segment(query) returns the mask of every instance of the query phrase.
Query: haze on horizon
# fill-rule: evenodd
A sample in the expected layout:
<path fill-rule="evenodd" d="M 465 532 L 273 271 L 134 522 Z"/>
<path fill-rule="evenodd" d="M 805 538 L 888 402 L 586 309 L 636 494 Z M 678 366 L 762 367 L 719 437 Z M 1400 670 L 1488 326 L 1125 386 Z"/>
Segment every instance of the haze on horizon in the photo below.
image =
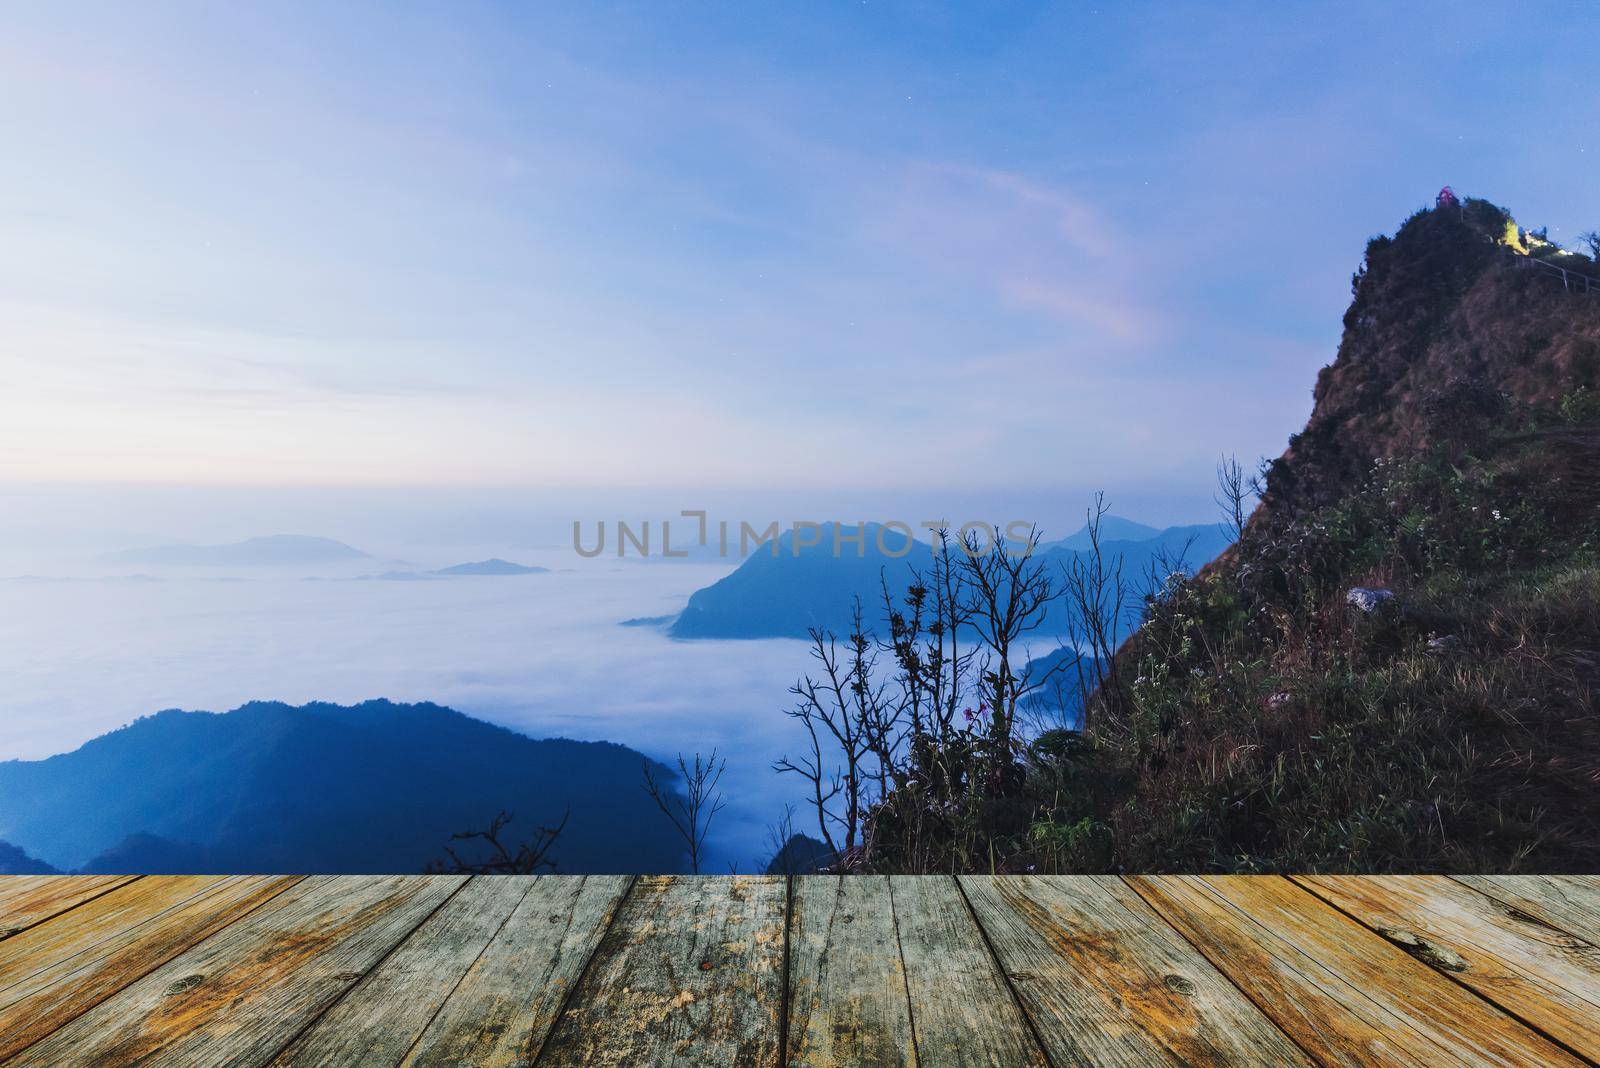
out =
<path fill-rule="evenodd" d="M 1276 455 L 1306 417 L 1315 370 L 1331 359 L 1363 241 L 1426 202 L 1441 184 L 1497 200 L 1559 241 L 1595 225 L 1592 181 L 1600 119 L 1591 55 L 1575 45 L 1600 28 L 1587 4 L 1342 5 L 968 9 L 879 3 L 783 9 L 509 6 L 280 5 L 266 11 L 169 3 L 13 7 L 0 43 L 0 365 L 0 482 L 35 486 L 187 484 L 287 492 L 329 486 L 668 488 L 1092 490 L 1203 502 L 1218 454 Z"/>

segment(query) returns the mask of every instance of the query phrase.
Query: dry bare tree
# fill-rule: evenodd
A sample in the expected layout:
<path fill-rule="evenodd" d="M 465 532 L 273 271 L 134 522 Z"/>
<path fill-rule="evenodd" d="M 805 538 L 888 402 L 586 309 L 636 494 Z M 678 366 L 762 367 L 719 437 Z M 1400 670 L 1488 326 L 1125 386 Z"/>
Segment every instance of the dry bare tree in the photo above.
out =
<path fill-rule="evenodd" d="M 503 831 L 515 819 L 510 812 L 501 811 L 486 830 L 463 832 L 451 835 L 452 841 L 476 841 L 488 846 L 487 856 L 474 860 L 465 859 L 449 846 L 444 847 L 448 860 L 433 861 L 426 870 L 431 874 L 532 874 L 544 870 L 551 872 L 556 871 L 556 862 L 548 855 L 570 819 L 570 807 L 558 825 L 539 827 L 533 840 L 517 844 L 514 851 L 502 842 Z"/>
<path fill-rule="evenodd" d="M 811 630 L 812 656 L 821 669 L 790 687 L 796 702 L 787 712 L 804 727 L 805 751 L 776 761 L 774 769 L 803 778 L 822 841 L 847 869 L 865 849 L 875 811 L 889 796 L 922 797 L 934 808 L 958 804 L 958 796 L 975 787 L 994 797 L 1015 777 L 1020 745 L 1015 726 L 1025 698 L 1048 683 L 1059 664 L 1029 679 L 1024 641 L 1042 625 L 1057 594 L 1049 567 L 1036 557 L 1037 531 L 1021 546 L 1007 545 L 996 528 L 987 539 L 975 533 L 959 543 L 940 530 L 930 565 L 912 573 L 909 587 L 897 594 L 886 578 L 881 581 L 886 638 L 868 634 L 859 602 L 853 610 L 851 632 L 843 641 L 831 632 Z M 895 818 L 914 823 L 926 815 L 920 803 L 899 806 Z"/>
<path fill-rule="evenodd" d="M 1007 752 L 1014 746 L 1014 730 L 1018 704 L 1038 682 L 1030 683 L 1019 671 L 1026 668 L 1027 656 L 1017 663 L 1023 640 L 1045 622 L 1050 606 L 1059 597 L 1047 567 L 1033 558 L 1041 537 L 1036 528 L 1030 530 L 1024 551 L 1015 552 L 1003 541 L 997 528 L 987 546 L 980 548 L 976 533 L 969 535 L 963 546 L 968 585 L 972 591 L 971 625 L 983 647 L 979 708 L 988 709 L 990 740 L 999 752 Z"/>
<path fill-rule="evenodd" d="M 885 638 L 868 635 L 858 602 L 847 638 L 812 629 L 812 656 L 819 668 L 790 687 L 796 703 L 786 712 L 803 726 L 804 749 L 777 761 L 774 769 L 803 778 L 819 836 L 834 858 L 833 870 L 857 870 L 879 864 L 907 872 L 960 870 L 987 863 L 981 852 L 1001 837 L 1027 833 L 1024 781 L 1039 754 L 1063 753 L 1084 740 L 1054 737 L 1039 751 L 1032 744 L 1054 729 L 1114 727 L 1131 707 L 1116 668 L 1122 647 L 1150 605 L 1172 595 L 1176 576 L 1187 574 L 1191 541 L 1152 553 L 1139 571 L 1104 536 L 1109 503 L 1098 493 L 1086 515 L 1085 548 L 1039 554 L 1040 533 L 1007 543 L 996 528 L 955 539 L 938 530 L 931 560 L 901 592 L 884 576 L 880 581 Z M 1232 460 L 1219 467 L 1235 530 L 1242 528 L 1259 483 Z M 1037 655 L 1029 640 L 1044 633 L 1052 637 L 1049 656 Z M 1070 707 L 1081 710 L 1075 723 L 1062 712 Z"/>
<path fill-rule="evenodd" d="M 767 874 L 795 875 L 800 873 L 789 869 L 793 866 L 787 848 L 795 835 L 794 824 L 794 806 L 786 803 L 777 821 L 768 827 L 766 834 L 766 842 L 773 856 Z M 775 866 L 778 870 L 772 871 Z"/>
<path fill-rule="evenodd" d="M 877 658 L 873 639 L 864 630 L 862 608 L 858 600 L 853 613 L 853 627 L 842 651 L 834 633 L 811 628 L 812 657 L 820 666 L 820 679 L 807 675 L 789 689 L 797 701 L 787 713 L 804 726 L 810 752 L 798 758 L 783 757 L 773 764 L 776 771 L 797 774 L 809 784 L 810 801 L 818 820 L 819 833 L 831 852 L 840 856 L 857 848 L 870 801 L 887 791 L 899 743 L 900 708 L 886 701 L 884 686 L 875 679 Z"/>
<path fill-rule="evenodd" d="M 717 789 L 727 761 L 719 759 L 714 748 L 707 758 L 695 752 L 692 767 L 682 754 L 677 755 L 677 763 L 684 782 L 681 793 L 657 779 L 650 761 L 645 762 L 643 768 L 643 788 L 662 812 L 666 815 L 685 842 L 689 853 L 692 871 L 699 875 L 704 846 L 713 818 L 725 807 L 726 799 Z"/>
<path fill-rule="evenodd" d="M 1244 506 L 1248 493 L 1242 467 L 1235 456 L 1230 455 L 1221 459 L 1216 468 L 1218 490 L 1213 498 L 1224 515 L 1224 527 L 1235 540 L 1242 534 L 1248 514 Z"/>
<path fill-rule="evenodd" d="M 1259 500 L 1264 489 L 1265 461 L 1259 462 L 1255 472 L 1247 474 L 1235 456 L 1231 455 L 1221 459 L 1216 468 L 1218 489 L 1214 499 L 1224 515 L 1224 528 L 1236 542 L 1242 536 L 1255 502 Z"/>
<path fill-rule="evenodd" d="M 1083 707 L 1084 725 L 1089 727 L 1090 695 L 1100 695 L 1095 708 L 1117 716 L 1123 703 L 1115 666 L 1116 654 L 1122 643 L 1130 605 L 1123 556 L 1107 557 L 1101 527 L 1110 507 L 1100 492 L 1086 513 L 1087 550 L 1075 554 L 1062 568 L 1062 581 L 1069 619 L 1069 637 L 1085 657 L 1080 659 L 1081 688 L 1085 699 Z"/>
<path fill-rule="evenodd" d="M 901 704 L 908 729 L 914 737 L 930 737 L 941 744 L 960 728 L 957 722 L 980 649 L 970 630 L 974 610 L 967 573 L 958 551 L 954 551 L 948 529 L 938 529 L 931 565 L 925 570 L 913 570 L 911 583 L 901 603 L 885 580 L 882 584 L 882 602 L 890 636 L 885 650 L 892 655 L 903 691 Z"/>

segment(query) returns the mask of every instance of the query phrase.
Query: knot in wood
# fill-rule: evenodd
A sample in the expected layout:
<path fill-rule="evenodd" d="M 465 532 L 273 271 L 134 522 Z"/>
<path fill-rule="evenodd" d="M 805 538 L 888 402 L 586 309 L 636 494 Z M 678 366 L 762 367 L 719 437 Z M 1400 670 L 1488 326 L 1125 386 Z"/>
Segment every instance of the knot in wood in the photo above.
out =
<path fill-rule="evenodd" d="M 168 985 L 163 995 L 168 997 L 180 995 L 194 989 L 202 984 L 204 976 L 200 974 L 192 974 L 176 980 Z"/>

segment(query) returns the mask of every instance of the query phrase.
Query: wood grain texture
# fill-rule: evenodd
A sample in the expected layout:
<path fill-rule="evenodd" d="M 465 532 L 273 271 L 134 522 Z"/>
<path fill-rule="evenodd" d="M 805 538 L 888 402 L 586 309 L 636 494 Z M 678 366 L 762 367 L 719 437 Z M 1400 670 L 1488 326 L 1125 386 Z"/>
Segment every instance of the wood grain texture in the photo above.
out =
<path fill-rule="evenodd" d="M 890 891 L 913 1013 L 917 1053 L 923 1065 L 1002 1068 L 1048 1064 L 952 876 L 895 876 L 890 879 Z"/>
<path fill-rule="evenodd" d="M 1294 884 L 1278 876 L 1241 877 L 1161 876 L 1129 877 L 1125 880 L 1318 1062 L 1334 1065 L 1577 1065 L 1577 1059 Z"/>
<path fill-rule="evenodd" d="M 1507 909 L 1507 914 L 1520 920 L 1525 917 L 1555 927 L 1600 948 L 1600 881 L 1593 877 L 1561 876 L 1457 876 L 1458 880 L 1491 897 Z"/>
<path fill-rule="evenodd" d="M 11 937 L 52 917 L 135 880 L 135 876 L 116 875 L 112 876 L 20 876 L 0 880 L 0 941 Z"/>
<path fill-rule="evenodd" d="M 807 876 L 794 878 L 789 931 L 789 1013 L 787 1046 L 789 1063 L 814 1068 L 861 1064 L 892 1066 L 917 1064 L 908 993 L 888 877 L 868 876 Z"/>
<path fill-rule="evenodd" d="M 563 1005 L 611 923 L 632 879 L 625 876 L 540 876 L 513 915 L 470 968 L 406 1059 L 406 1063 L 441 1068 L 459 1065 L 527 1065 L 536 1059 Z"/>
<path fill-rule="evenodd" d="M 777 1063 L 783 991 L 787 885 L 782 877 L 644 877 L 634 884 L 539 1057 L 540 1065 L 771 1065 Z"/>
<path fill-rule="evenodd" d="M 1587 1058 L 1600 1060 L 1600 949 L 1531 916 L 1513 916 L 1500 903 L 1473 888 L 1446 876 L 1295 876 L 1296 881 L 1423 961 Z"/>
<path fill-rule="evenodd" d="M 116 1066 L 155 1058 L 195 1066 L 240 1066 L 266 1063 L 462 886 L 464 876 L 318 877 L 305 879 L 22 1052 L 11 1064 Z"/>
<path fill-rule="evenodd" d="M 297 882 L 297 877 L 208 877 L 158 876 L 144 878 L 80 905 L 70 913 L 70 921 L 43 923 L 0 945 L 0 1060 L 19 1052 Z"/>
<path fill-rule="evenodd" d="M 579 976 L 610 926 L 632 877 L 594 876 L 543 876 L 465 976 L 406 1059 L 407 1064 L 449 1068 L 455 1065 L 532 1065 Z"/>
<path fill-rule="evenodd" d="M 277 1058 L 277 1063 L 298 1065 L 399 1064 L 465 974 L 529 892 L 529 882 L 478 877 L 469 882 L 320 1018 L 286 1051 Z"/>
<path fill-rule="evenodd" d="M 960 884 L 1053 1061 L 1110 1065 L 1271 1063 L 1277 1065 L 1308 1064 L 1300 1050 L 1220 973 L 1125 884 L 1113 877 L 961 876 Z"/>
<path fill-rule="evenodd" d="M 187 877 L 0 877 L 0 908 L 28 925 L 0 943 L 0 1059 L 9 1064 L 115 1065 L 148 1061 L 190 1064 L 777 1064 L 786 1045 L 790 1064 L 1044 1065 L 1051 1064 L 1254 1063 L 1322 1063 L 1572 1064 L 1593 1054 L 1600 1011 L 1600 880 L 1593 877 L 849 877 L 769 877 Z"/>

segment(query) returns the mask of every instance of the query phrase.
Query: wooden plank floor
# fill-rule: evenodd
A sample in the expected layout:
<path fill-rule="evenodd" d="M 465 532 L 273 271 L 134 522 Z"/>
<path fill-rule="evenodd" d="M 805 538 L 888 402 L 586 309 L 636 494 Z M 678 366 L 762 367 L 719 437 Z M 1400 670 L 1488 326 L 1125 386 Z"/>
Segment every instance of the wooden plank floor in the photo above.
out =
<path fill-rule="evenodd" d="M 1272 1064 L 1574 1065 L 1600 1062 L 1600 878 L 1592 877 L 576 877 L 149 877 L 0 877 L 0 1062 L 19 1065 L 511 1065 L 1021 1065 Z"/>

